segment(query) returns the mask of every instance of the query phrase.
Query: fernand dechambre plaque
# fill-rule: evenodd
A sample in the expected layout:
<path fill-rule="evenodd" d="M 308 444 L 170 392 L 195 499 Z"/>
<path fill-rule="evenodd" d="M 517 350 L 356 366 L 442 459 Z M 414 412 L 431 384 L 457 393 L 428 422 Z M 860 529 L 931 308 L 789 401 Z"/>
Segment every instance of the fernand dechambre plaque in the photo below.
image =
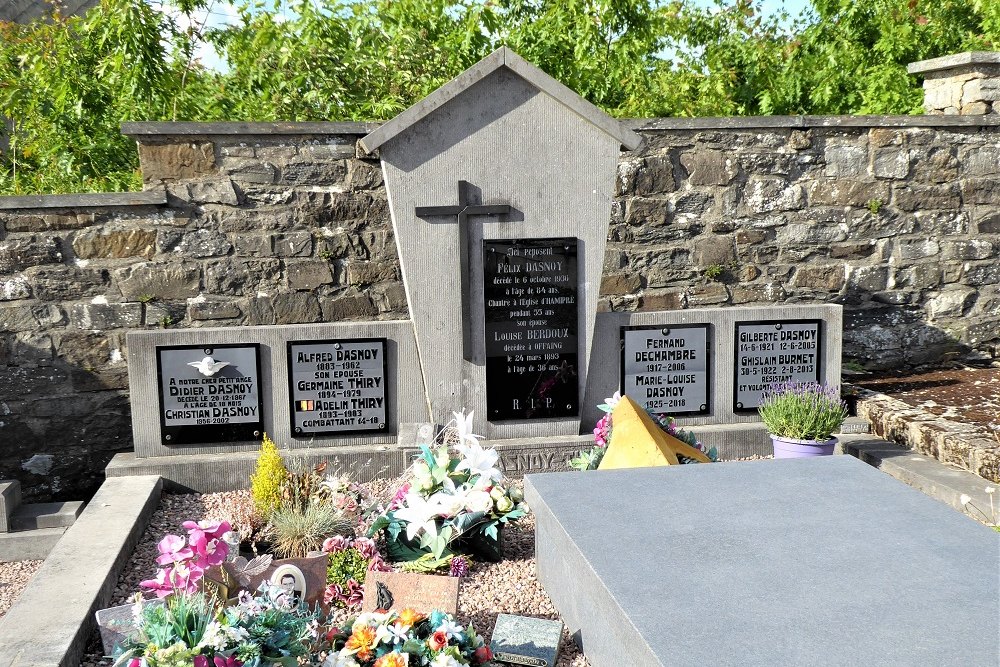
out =
<path fill-rule="evenodd" d="M 181 444 L 259 440 L 262 432 L 261 389 L 259 378 L 260 353 L 258 344 L 218 344 L 203 346 L 165 346 L 156 348 L 160 405 L 161 441 L 165 444 Z"/>
<path fill-rule="evenodd" d="M 578 309 L 577 238 L 549 238 L 541 239 L 483 241 L 487 416 L 491 421 L 541 419 L 575 416 L 579 414 L 578 365 Z"/>
<path fill-rule="evenodd" d="M 734 391 L 734 406 L 736 410 L 755 410 L 760 404 L 763 392 L 772 385 L 789 381 L 800 382 L 820 382 L 821 320 L 773 320 L 753 322 L 737 322 L 735 326 L 736 355 Z"/>
<path fill-rule="evenodd" d="M 384 431 L 387 427 L 386 338 L 288 342 L 288 360 L 291 406 L 291 431 L 294 436 L 302 437 L 320 434 L 341 434 L 371 431 Z"/>
<path fill-rule="evenodd" d="M 672 325 L 651 327 L 623 327 L 621 331 L 622 341 L 621 393 L 630 397 L 647 410 L 675 414 L 706 414 L 709 410 L 709 341 L 707 325 Z"/>

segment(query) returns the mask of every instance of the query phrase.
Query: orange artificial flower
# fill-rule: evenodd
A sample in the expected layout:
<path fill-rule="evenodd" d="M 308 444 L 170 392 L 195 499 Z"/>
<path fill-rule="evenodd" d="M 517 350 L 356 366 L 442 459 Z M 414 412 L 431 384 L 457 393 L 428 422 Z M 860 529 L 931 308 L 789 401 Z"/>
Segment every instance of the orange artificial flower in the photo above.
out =
<path fill-rule="evenodd" d="M 372 651 L 376 642 L 376 628 L 369 626 L 362 626 L 355 629 L 345 644 L 345 648 L 363 661 L 371 659 L 372 655 Z"/>
<path fill-rule="evenodd" d="M 412 627 L 424 620 L 427 617 L 411 608 L 406 608 L 399 613 L 398 622 L 401 626 Z"/>
<path fill-rule="evenodd" d="M 394 652 L 384 655 L 375 662 L 373 667 L 407 667 L 407 660 L 405 656 L 395 651 Z"/>
<path fill-rule="evenodd" d="M 443 630 L 438 630 L 429 637 L 427 641 L 429 647 L 435 651 L 440 651 L 448 645 L 448 640 L 447 635 Z"/>

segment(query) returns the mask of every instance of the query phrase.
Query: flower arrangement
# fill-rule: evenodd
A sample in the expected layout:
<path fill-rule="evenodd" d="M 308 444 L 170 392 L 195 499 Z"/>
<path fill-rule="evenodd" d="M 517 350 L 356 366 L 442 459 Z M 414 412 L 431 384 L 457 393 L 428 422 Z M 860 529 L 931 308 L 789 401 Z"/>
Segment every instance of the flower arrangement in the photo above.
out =
<path fill-rule="evenodd" d="M 155 561 L 162 566 L 158 571 L 156 578 L 140 582 L 140 587 L 147 589 L 160 598 L 170 596 L 178 592 L 193 593 L 199 591 L 199 584 L 207 568 L 220 564 L 226 560 L 229 548 L 222 537 L 232 529 L 228 522 L 195 521 L 187 521 L 182 524 L 188 534 L 187 538 L 176 535 L 167 535 L 156 545 L 160 554 Z"/>
<path fill-rule="evenodd" d="M 282 589 L 264 582 L 255 597 L 244 590 L 237 603 L 218 612 L 205 595 L 198 593 L 183 593 L 169 597 L 165 605 L 141 607 L 141 599 L 136 602 L 136 632 L 127 640 L 124 651 L 117 657 L 114 667 L 260 667 L 281 665 L 290 667 L 298 664 L 298 657 L 312 653 L 319 635 L 317 614 L 301 606 L 293 605 Z"/>
<path fill-rule="evenodd" d="M 570 466 L 578 470 L 592 470 L 598 467 L 610 442 L 613 428 L 612 419 L 612 412 L 621 399 L 620 392 L 616 392 L 613 396 L 606 398 L 604 403 L 597 406 L 605 413 L 597 423 L 593 431 L 595 438 L 595 447 L 581 452 L 569 462 Z M 715 447 L 707 449 L 692 433 L 678 427 L 674 419 L 667 415 L 646 410 L 653 420 L 663 431 L 702 452 L 712 461 L 718 461 L 718 453 Z M 681 464 L 698 463 L 695 459 L 682 456 L 677 456 Z"/>
<path fill-rule="evenodd" d="M 466 547 L 492 560 L 499 560 L 499 527 L 524 516 L 527 511 L 519 488 L 504 486 L 501 482 L 503 475 L 496 466 L 499 456 L 494 448 L 484 449 L 477 440 L 481 437 L 471 433 L 472 414 L 454 413 L 457 425 L 457 457 L 451 454 L 447 445 L 433 449 L 428 444 L 421 447 L 422 454 L 411 466 L 412 481 L 398 489 L 388 508 L 381 512 L 370 528 L 369 537 L 385 530 L 389 555 L 393 561 L 413 561 L 429 553 L 436 559 L 443 559 L 446 553 L 451 554 L 464 542 Z"/>
<path fill-rule="evenodd" d="M 323 667 L 403 667 L 421 665 L 433 667 L 459 667 L 484 665 L 493 659 L 492 652 L 470 624 L 467 628 L 456 623 L 452 616 L 436 611 L 426 616 L 410 609 L 397 612 L 363 614 L 347 622 L 344 629 L 331 629 L 332 650 Z"/>
<path fill-rule="evenodd" d="M 807 383 L 790 381 L 771 385 L 765 392 L 758 410 L 762 420 L 770 433 L 775 436 L 789 439 L 820 442 L 830 441 L 833 433 L 838 432 L 847 414 L 846 405 L 841 399 L 838 387 L 825 385 L 813 382 Z"/>
<path fill-rule="evenodd" d="M 391 567 L 384 562 L 374 540 L 362 537 L 353 539 L 337 535 L 324 541 L 322 550 L 329 555 L 329 560 L 327 581 L 328 585 L 324 593 L 324 603 L 340 607 L 359 607 L 363 601 L 365 579 L 368 571 L 391 571 Z"/>

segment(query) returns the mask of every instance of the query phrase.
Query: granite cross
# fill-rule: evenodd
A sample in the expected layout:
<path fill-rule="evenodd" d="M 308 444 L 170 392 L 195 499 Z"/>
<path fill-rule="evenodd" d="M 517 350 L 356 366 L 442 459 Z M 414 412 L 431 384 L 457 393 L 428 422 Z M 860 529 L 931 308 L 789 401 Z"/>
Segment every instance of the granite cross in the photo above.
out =
<path fill-rule="evenodd" d="M 458 205 L 415 207 L 416 217 L 456 216 L 459 229 L 461 288 L 463 335 L 463 357 L 467 360 L 471 360 L 472 353 L 470 324 L 471 320 L 470 305 L 471 276 L 469 274 L 469 244 L 468 221 L 470 215 L 498 215 L 510 213 L 512 207 L 508 204 L 482 205 L 469 203 L 470 184 L 465 181 L 458 181 Z"/>

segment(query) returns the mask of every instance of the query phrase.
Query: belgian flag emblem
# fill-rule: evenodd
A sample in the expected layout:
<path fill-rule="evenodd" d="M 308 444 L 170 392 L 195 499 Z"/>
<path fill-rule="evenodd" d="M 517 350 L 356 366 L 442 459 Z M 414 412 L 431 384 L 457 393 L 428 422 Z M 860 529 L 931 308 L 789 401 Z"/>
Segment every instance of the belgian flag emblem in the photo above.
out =
<path fill-rule="evenodd" d="M 315 411 L 315 400 L 301 400 L 297 401 L 296 400 L 295 409 L 296 412 L 306 412 Z"/>

